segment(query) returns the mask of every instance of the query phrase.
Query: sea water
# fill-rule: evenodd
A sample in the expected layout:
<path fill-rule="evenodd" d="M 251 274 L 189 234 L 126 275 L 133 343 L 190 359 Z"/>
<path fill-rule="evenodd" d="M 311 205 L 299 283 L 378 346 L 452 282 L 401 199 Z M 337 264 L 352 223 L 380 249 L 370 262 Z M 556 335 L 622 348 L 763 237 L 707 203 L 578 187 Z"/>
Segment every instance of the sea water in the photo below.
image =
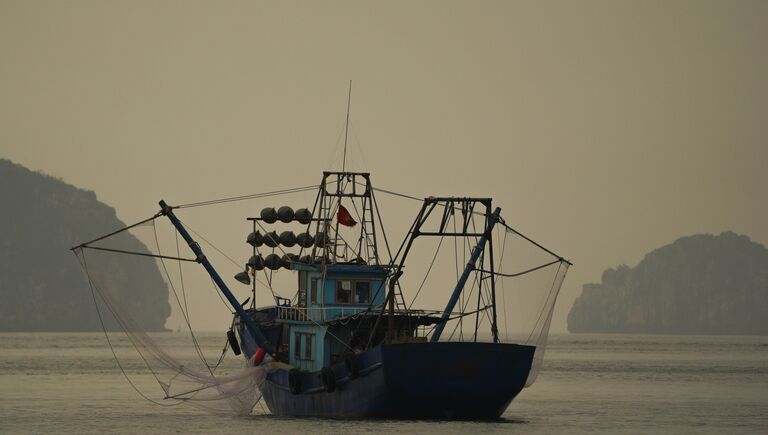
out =
<path fill-rule="evenodd" d="M 526 433 L 567 434 L 590 433 L 755 433 L 768 434 L 768 337 L 605 335 L 554 335 L 550 337 L 543 370 L 537 382 L 517 396 L 499 421 L 468 422 L 460 421 L 337 420 L 273 417 L 259 404 L 251 416 L 216 415 L 188 405 L 164 407 L 146 401 L 134 391 L 116 365 L 103 335 L 98 333 L 70 334 L 61 333 L 31 334 L 0 334 L 0 433 L 277 433 Z M 137 359 L 123 362 L 129 376 L 142 389 L 157 398 L 159 389 Z M 224 334 L 204 334 L 200 339 L 207 350 L 221 349 Z M 173 332 L 166 339 L 175 340 Z"/>

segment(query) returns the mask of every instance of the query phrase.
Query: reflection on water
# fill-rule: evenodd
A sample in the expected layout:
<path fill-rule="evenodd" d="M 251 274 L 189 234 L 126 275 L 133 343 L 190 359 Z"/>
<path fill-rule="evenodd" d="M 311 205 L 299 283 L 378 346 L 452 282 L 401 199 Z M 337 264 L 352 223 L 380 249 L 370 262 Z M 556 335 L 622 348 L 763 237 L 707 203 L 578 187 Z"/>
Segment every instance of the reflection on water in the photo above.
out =
<path fill-rule="evenodd" d="M 656 433 L 660 432 L 735 433 L 768 433 L 768 337 L 596 335 L 552 335 L 547 351 L 544 369 L 536 384 L 522 393 L 511 405 L 501 421 L 483 422 L 375 421 L 348 421 L 273 417 L 258 405 L 251 417 L 218 416 L 184 405 L 165 408 L 146 402 L 134 392 L 119 372 L 101 334 L 0 334 L 0 433 L 76 432 L 80 433 L 127 432 L 172 432 L 197 433 L 249 431 L 355 433 L 401 432 L 416 433 L 434 432 L 449 433 L 485 432 L 500 433 Z M 124 339 L 117 341 L 117 351 L 131 378 L 154 397 L 161 397 L 162 392 Z M 223 334 L 203 334 L 202 343 L 212 361 L 218 358 L 225 338 Z M 167 333 L 161 339 L 178 350 L 188 347 L 179 334 Z M 227 358 L 225 370 L 242 364 L 235 358 Z"/>

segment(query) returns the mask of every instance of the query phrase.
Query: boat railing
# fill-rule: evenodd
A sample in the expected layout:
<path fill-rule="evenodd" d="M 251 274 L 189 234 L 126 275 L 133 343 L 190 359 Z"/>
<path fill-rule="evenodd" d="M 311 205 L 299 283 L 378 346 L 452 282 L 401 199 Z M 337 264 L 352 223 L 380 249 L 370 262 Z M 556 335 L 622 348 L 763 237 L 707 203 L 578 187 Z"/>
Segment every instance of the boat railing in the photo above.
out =
<path fill-rule="evenodd" d="M 352 305 L 348 306 L 340 305 L 334 305 L 332 306 L 303 307 L 291 306 L 278 306 L 278 319 L 292 321 L 308 321 L 323 322 L 329 320 L 333 320 L 346 317 L 357 314 L 366 310 L 367 306 Z"/>
<path fill-rule="evenodd" d="M 278 319 L 289 321 L 307 321 L 322 322 L 340 319 L 358 314 L 367 310 L 368 305 L 333 305 L 329 306 L 314 306 L 310 307 L 288 306 L 277 306 L 278 314 Z M 442 311 L 415 309 L 407 310 L 400 308 L 395 310 L 397 315 L 421 316 L 437 316 L 442 315 Z M 379 308 L 375 308 L 374 312 L 378 312 Z"/>

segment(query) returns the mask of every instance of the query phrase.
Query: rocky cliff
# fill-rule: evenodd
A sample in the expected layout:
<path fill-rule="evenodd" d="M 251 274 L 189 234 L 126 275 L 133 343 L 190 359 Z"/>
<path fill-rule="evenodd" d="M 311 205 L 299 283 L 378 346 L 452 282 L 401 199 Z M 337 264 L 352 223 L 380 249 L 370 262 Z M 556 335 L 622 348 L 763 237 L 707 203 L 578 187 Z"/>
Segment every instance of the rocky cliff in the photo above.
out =
<path fill-rule="evenodd" d="M 68 249 L 73 245 L 125 226 L 117 217 L 114 209 L 98 201 L 94 192 L 79 189 L 52 177 L 28 170 L 7 160 L 0 159 L 0 331 L 88 331 L 101 329 L 88 285 L 76 258 Z M 133 303 L 141 305 L 144 318 L 136 320 L 151 330 L 162 330 L 170 311 L 167 288 L 156 265 L 151 262 L 116 263 L 109 265 L 116 277 L 125 277 L 118 284 L 126 287 L 127 296 Z M 127 241 L 134 249 L 147 252 L 146 247 L 138 240 L 126 234 Z M 110 322 L 109 329 L 115 329 L 114 323 Z"/>
<path fill-rule="evenodd" d="M 719 235 L 697 235 L 681 238 L 671 244 L 652 251 L 633 269 L 625 265 L 604 271 L 601 284 L 585 284 L 581 296 L 575 302 L 568 316 L 568 329 L 572 332 L 659 333 L 678 334 L 727 334 L 768 335 L 768 249 L 745 236 L 725 231 Z"/>

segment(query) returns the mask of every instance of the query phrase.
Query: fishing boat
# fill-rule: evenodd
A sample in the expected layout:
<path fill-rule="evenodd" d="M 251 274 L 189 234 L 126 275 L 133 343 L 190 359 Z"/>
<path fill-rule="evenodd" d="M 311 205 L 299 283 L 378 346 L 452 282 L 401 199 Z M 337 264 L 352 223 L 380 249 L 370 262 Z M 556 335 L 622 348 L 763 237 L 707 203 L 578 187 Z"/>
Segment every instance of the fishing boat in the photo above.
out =
<path fill-rule="evenodd" d="M 281 416 L 336 418 L 489 419 L 500 417 L 518 394 L 535 380 L 542 362 L 554 304 L 570 262 L 510 226 L 490 197 L 430 196 L 419 198 L 373 187 L 371 173 L 342 170 L 323 172 L 311 207 L 263 207 L 257 216 L 245 216 L 249 234 L 243 237 L 251 252 L 243 270 L 230 279 L 221 275 L 191 230 L 178 216 L 191 205 L 174 206 L 160 200 L 160 210 L 150 218 L 73 248 L 88 276 L 95 302 L 98 295 L 128 334 L 144 361 L 157 361 L 174 370 L 166 381 L 148 364 L 168 400 L 195 401 L 207 388 L 236 401 L 248 412 L 256 401 L 240 397 L 262 398 L 270 413 Z M 176 361 L 136 324 L 130 313 L 120 307 L 120 293 L 107 291 L 115 269 L 108 264 L 102 277 L 94 276 L 95 260 L 85 258 L 85 252 L 116 255 L 133 254 L 161 263 L 171 283 L 166 261 L 187 262 L 204 269 L 234 313 L 227 335 L 227 347 L 242 357 L 248 370 L 234 377 L 218 377 L 215 366 L 205 363 L 204 373 L 190 371 L 188 362 Z M 176 256 L 133 243 L 132 248 L 110 246 L 102 244 L 123 232 L 166 219 L 192 252 L 190 259 L 177 250 Z M 390 194 L 418 203 L 412 223 L 396 250 L 385 233 L 376 193 Z M 453 245 L 455 273 L 442 273 L 441 281 L 427 291 L 442 297 L 444 303 L 434 308 L 413 307 L 432 270 L 441 247 Z M 515 271 L 503 266 L 504 261 L 524 258 L 519 252 L 509 252 L 509 239 L 538 253 L 530 263 L 517 262 Z M 275 299 L 265 306 L 256 306 L 257 280 L 263 274 Z M 290 273 L 295 288 L 273 288 L 271 276 Z M 410 256 L 416 246 L 429 241 L 438 248 L 434 256 Z M 427 263 L 424 280 L 413 278 L 408 286 L 402 283 L 415 269 L 413 262 Z M 227 199 L 250 200 L 297 192 L 297 188 Z M 172 384 L 185 376 L 202 386 L 174 392 Z M 238 301 L 236 285 L 251 285 L 250 305 Z M 511 326 L 526 316 L 531 319 L 517 335 L 509 333 Z M 532 306 L 525 306 L 515 295 L 538 295 Z M 212 205 L 217 200 L 192 205 Z"/>
<path fill-rule="evenodd" d="M 343 418 L 443 418 L 486 419 L 499 417 L 524 387 L 533 367 L 536 346 L 499 342 L 492 237 L 494 226 L 503 222 L 500 208 L 493 208 L 491 198 L 426 197 L 398 254 L 389 264 L 380 263 L 376 222 L 377 210 L 369 173 L 324 172 L 314 208 L 295 211 L 289 207 L 263 209 L 258 217 L 248 218 L 255 226 L 247 241 L 255 249 L 245 271 L 235 278 L 250 285 L 249 272 L 286 269 L 296 274 L 298 291 L 295 305 L 279 297 L 275 306 L 246 309 L 240 305 L 197 244 L 176 217 L 172 207 L 161 201 L 162 214 L 168 217 L 236 311 L 230 343 L 233 349 L 241 349 L 245 359 L 258 365 L 267 354 L 284 365 L 269 372 L 261 387 L 268 408 L 274 415 Z M 410 310 L 396 305 L 398 279 L 403 273 L 411 246 L 423 237 L 477 238 L 472 254 L 441 311 Z M 446 322 L 455 315 L 453 311 L 471 273 L 478 270 L 478 260 L 483 256 L 489 259 L 485 278 L 490 281 L 491 342 L 467 341 L 441 341 Z M 296 236 L 291 231 L 261 233 L 256 226 L 295 221 L 309 230 Z M 360 224 L 356 247 L 339 238 L 338 225 L 353 226 Z M 270 254 L 265 258 L 256 252 L 257 247 L 291 247 L 300 245 L 300 254 Z M 341 199 L 361 202 L 361 222 L 355 221 Z M 457 212 L 465 216 L 458 231 L 446 226 L 450 216 Z M 485 224 L 479 230 L 470 226 L 470 219 L 477 213 Z M 568 261 L 555 255 L 558 265 Z"/>

